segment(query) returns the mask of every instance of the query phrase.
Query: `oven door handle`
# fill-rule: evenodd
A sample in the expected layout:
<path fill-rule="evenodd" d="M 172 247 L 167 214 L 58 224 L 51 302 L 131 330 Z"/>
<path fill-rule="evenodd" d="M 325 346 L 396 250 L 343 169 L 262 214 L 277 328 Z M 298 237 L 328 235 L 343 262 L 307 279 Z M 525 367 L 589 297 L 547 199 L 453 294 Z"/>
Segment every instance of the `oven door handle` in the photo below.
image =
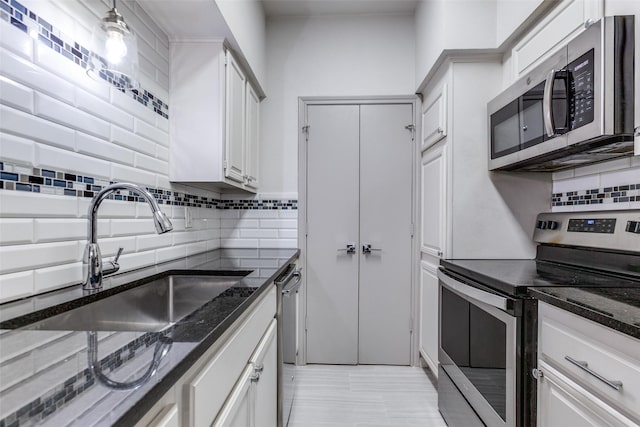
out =
<path fill-rule="evenodd" d="M 474 287 L 470 286 L 447 275 L 442 270 L 438 269 L 438 278 L 445 286 L 461 294 L 499 309 L 505 311 L 508 309 L 508 299 L 492 293 L 486 292 Z"/>

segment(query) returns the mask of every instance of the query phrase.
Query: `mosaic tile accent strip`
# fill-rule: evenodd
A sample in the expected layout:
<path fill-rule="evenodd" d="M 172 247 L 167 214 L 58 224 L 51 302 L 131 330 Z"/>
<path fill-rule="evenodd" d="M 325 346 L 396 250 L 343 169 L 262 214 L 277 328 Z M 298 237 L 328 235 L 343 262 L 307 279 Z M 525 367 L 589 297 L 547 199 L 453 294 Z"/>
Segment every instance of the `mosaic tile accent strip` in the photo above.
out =
<path fill-rule="evenodd" d="M 607 187 L 600 189 L 593 189 L 573 191 L 562 193 L 554 193 L 552 196 L 552 206 L 565 206 L 586 205 L 612 203 L 640 202 L 640 183 L 611 187 Z"/>
<path fill-rule="evenodd" d="M 72 41 L 58 29 L 54 27 L 46 20 L 15 0 L 0 0 L 0 19 L 14 26 L 79 66 L 86 70 L 93 59 L 106 64 L 106 60 L 76 42 Z M 169 105 L 144 89 L 140 88 L 129 91 L 129 95 L 135 100 L 164 118 L 168 119 Z M 117 76 L 110 72 L 101 72 L 99 77 L 123 92 L 127 94 L 125 78 Z"/>
<path fill-rule="evenodd" d="M 83 175 L 72 171 L 64 171 L 36 168 L 0 162 L 0 189 L 12 191 L 18 191 L 74 197 L 93 198 L 95 194 L 114 182 L 107 179 Z M 258 200 L 254 199 L 236 200 L 229 200 L 217 199 L 174 191 L 169 189 L 145 188 L 153 194 L 159 204 L 213 209 L 234 210 L 298 210 L 298 201 L 294 199 L 280 199 Z M 109 199 L 132 202 L 144 202 L 144 199 L 134 192 L 126 190 L 120 190 L 108 196 Z"/>
<path fill-rule="evenodd" d="M 49 416 L 63 407 L 96 384 L 96 381 L 88 368 L 65 381 L 50 391 L 25 405 L 17 411 L 0 420 L 0 427 L 17 427 L 23 425 L 33 425 Z M 112 372 L 141 353 L 138 350 L 147 348 L 154 345 L 161 339 L 170 335 L 173 327 L 162 332 L 148 332 L 98 361 L 102 372 Z"/>

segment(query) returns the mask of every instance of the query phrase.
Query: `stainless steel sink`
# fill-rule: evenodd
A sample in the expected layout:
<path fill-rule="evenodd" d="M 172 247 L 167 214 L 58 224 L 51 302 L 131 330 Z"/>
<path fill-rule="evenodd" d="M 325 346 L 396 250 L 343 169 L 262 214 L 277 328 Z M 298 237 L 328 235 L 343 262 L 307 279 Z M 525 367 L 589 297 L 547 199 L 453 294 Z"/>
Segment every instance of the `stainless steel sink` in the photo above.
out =
<path fill-rule="evenodd" d="M 241 280 L 242 276 L 170 275 L 83 306 L 23 327 L 22 329 L 39 330 L 106 331 L 126 331 L 159 332 L 193 312 Z"/>

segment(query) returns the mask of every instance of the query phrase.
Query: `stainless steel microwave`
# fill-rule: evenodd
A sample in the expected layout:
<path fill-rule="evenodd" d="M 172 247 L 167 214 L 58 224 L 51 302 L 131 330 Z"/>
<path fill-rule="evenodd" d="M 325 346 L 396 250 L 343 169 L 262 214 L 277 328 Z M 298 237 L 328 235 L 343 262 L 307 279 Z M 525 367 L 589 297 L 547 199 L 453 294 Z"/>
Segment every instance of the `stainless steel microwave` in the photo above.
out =
<path fill-rule="evenodd" d="M 612 16 L 603 18 L 595 22 L 546 61 L 524 76 L 488 104 L 489 128 L 489 170 L 553 171 L 634 154 L 634 57 L 635 47 L 634 16 Z"/>

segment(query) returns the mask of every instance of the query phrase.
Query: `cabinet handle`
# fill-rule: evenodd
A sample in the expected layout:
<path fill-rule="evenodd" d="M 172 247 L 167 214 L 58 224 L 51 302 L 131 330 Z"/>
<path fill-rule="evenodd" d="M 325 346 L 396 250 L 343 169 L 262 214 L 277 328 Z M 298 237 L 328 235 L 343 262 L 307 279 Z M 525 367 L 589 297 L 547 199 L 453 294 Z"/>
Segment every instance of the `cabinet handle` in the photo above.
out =
<path fill-rule="evenodd" d="M 356 244 L 354 243 L 347 243 L 345 248 L 338 249 L 337 251 L 339 252 L 344 251 L 348 254 L 352 254 L 356 253 Z"/>
<path fill-rule="evenodd" d="M 437 129 L 437 133 L 439 134 L 443 134 L 444 131 L 442 127 L 438 127 Z"/>
<path fill-rule="evenodd" d="M 614 380 L 610 380 L 597 373 L 588 367 L 588 363 L 585 361 L 579 361 L 574 359 L 569 356 L 565 356 L 565 360 L 566 360 L 581 369 L 593 376 L 610 387 L 616 390 L 616 391 L 620 391 L 623 385 L 622 381 Z"/>

